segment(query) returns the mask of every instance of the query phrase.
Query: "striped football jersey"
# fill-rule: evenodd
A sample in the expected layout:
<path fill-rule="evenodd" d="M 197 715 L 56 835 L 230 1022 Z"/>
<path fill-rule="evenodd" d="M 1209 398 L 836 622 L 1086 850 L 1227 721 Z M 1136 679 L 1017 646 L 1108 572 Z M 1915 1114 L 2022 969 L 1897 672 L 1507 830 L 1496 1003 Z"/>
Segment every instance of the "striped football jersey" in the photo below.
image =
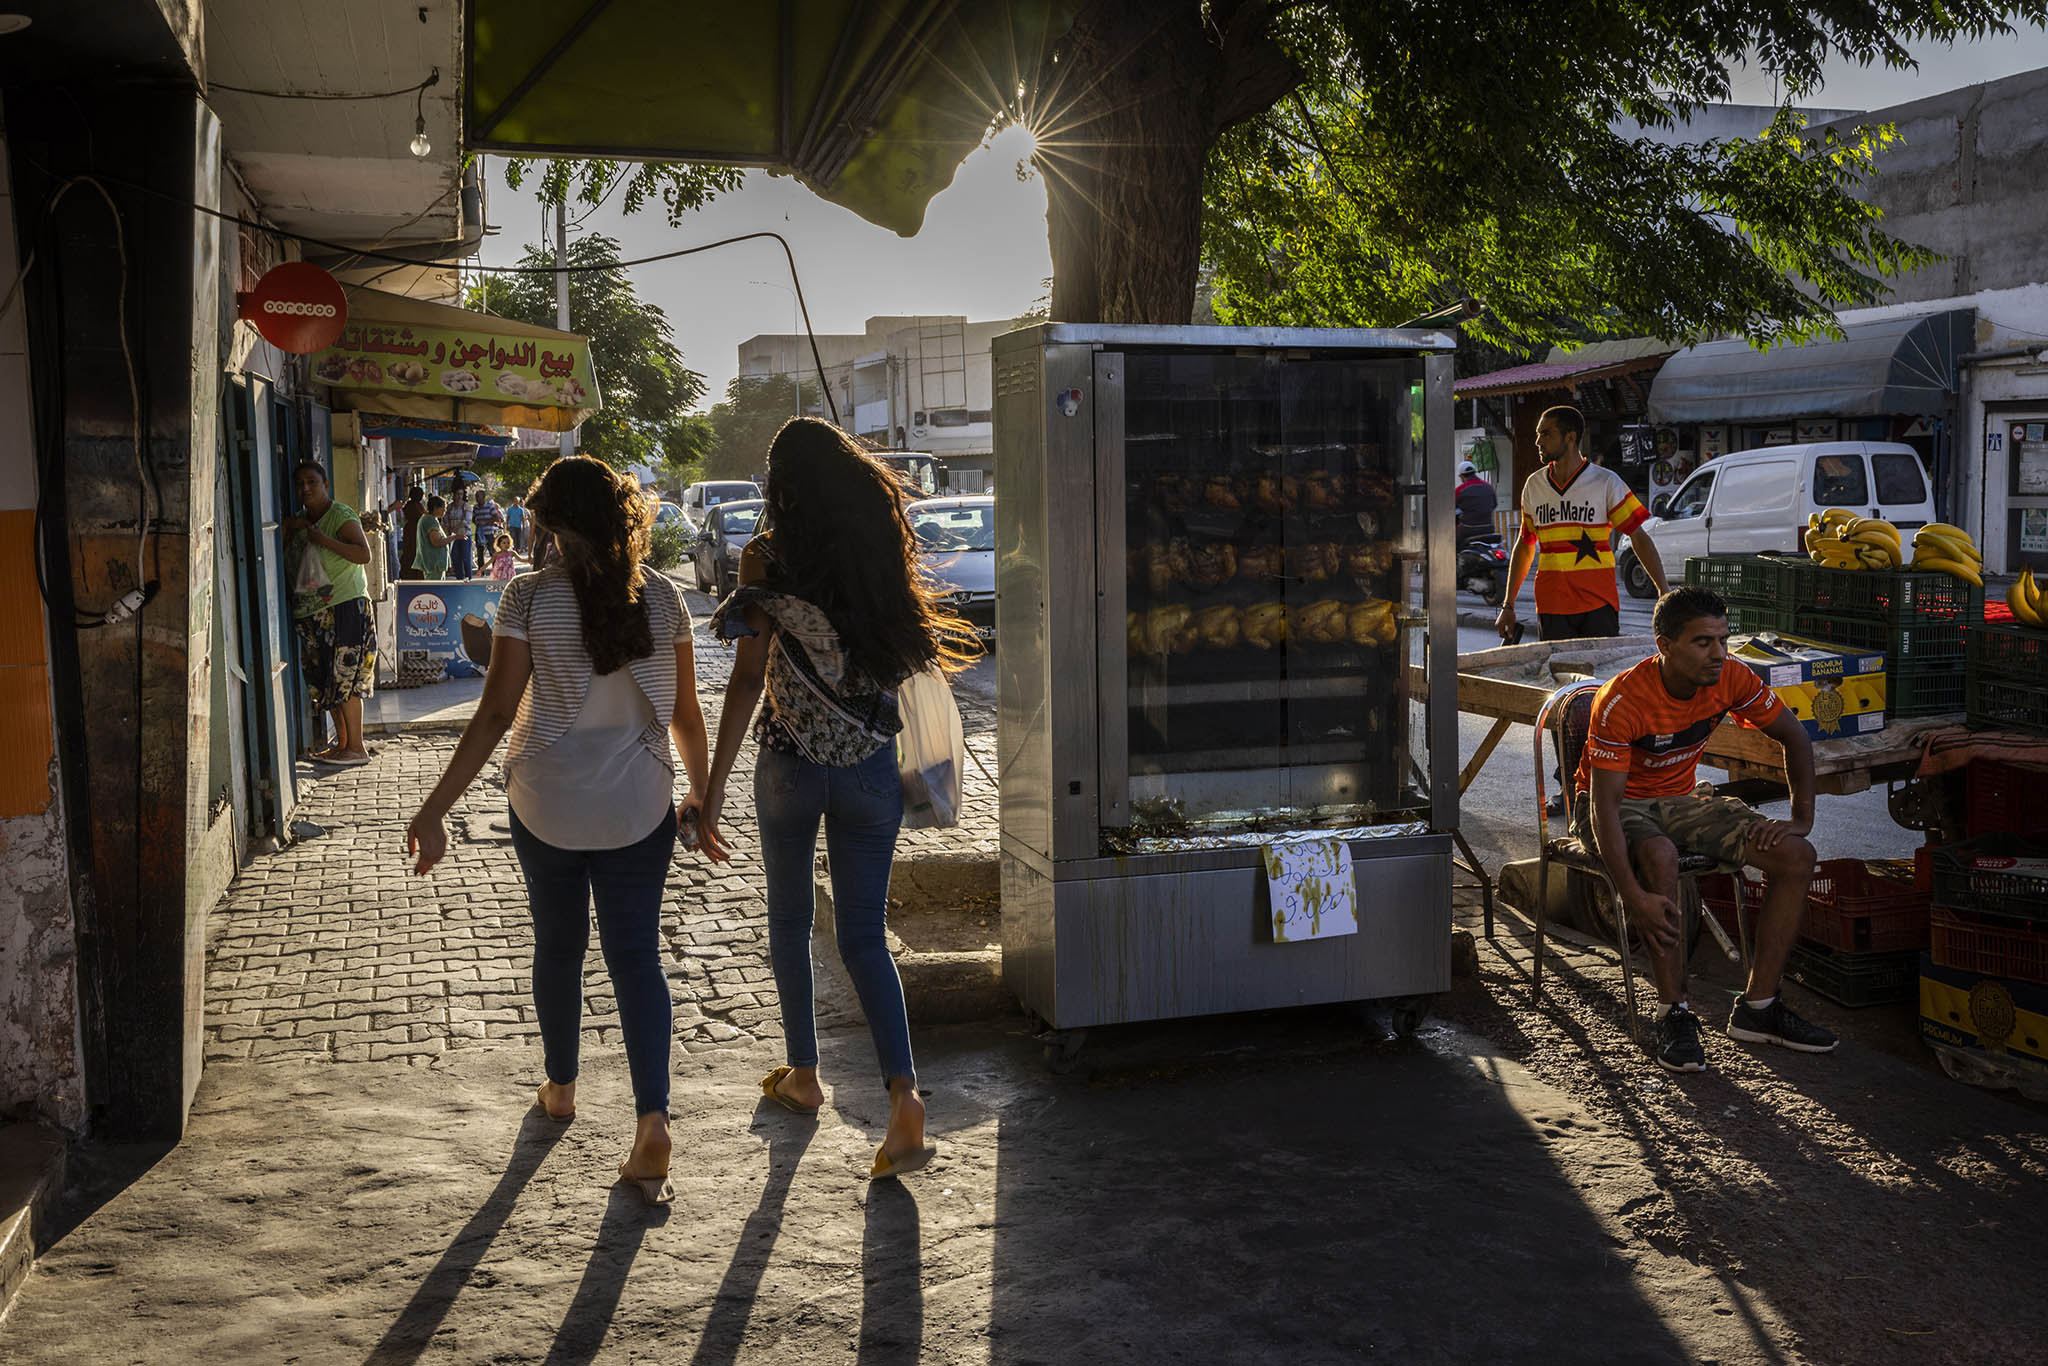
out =
<path fill-rule="evenodd" d="M 1609 469 L 1587 462 L 1562 488 L 1553 482 L 1553 466 L 1547 465 L 1530 476 L 1523 487 L 1521 503 L 1521 539 L 1537 547 L 1535 601 L 1540 614 L 1576 614 L 1619 605 L 1612 539 L 1633 531 L 1648 519 L 1645 509 L 1623 480 Z"/>

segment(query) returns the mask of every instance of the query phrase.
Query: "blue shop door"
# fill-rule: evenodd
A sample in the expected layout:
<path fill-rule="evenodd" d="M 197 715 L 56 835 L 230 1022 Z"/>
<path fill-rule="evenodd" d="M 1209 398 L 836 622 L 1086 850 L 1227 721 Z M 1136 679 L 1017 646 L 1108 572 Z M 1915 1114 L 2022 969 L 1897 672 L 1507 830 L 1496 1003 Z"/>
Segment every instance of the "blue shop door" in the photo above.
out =
<path fill-rule="evenodd" d="M 239 585 L 244 598 L 245 643 L 250 655 L 244 666 L 251 682 L 249 753 L 258 800 L 252 821 L 257 833 L 285 837 L 296 803 L 294 730 L 301 710 L 297 696 L 296 644 L 290 629 L 290 605 L 280 522 L 285 513 L 285 484 L 281 463 L 286 457 L 276 419 L 280 410 L 268 382 L 252 376 L 245 391 L 237 386 L 238 430 L 234 444 L 235 527 Z"/>

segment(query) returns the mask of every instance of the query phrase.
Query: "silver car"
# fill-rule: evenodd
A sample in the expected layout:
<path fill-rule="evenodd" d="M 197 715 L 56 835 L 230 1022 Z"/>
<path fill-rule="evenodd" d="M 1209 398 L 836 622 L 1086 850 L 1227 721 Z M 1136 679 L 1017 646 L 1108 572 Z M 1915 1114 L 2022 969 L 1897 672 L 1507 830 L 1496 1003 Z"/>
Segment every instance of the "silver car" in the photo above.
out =
<path fill-rule="evenodd" d="M 995 538 L 994 499 L 986 495 L 921 500 L 907 506 L 906 513 L 920 544 L 922 565 L 938 586 L 949 605 L 975 628 L 984 641 L 993 640 L 995 629 Z"/>

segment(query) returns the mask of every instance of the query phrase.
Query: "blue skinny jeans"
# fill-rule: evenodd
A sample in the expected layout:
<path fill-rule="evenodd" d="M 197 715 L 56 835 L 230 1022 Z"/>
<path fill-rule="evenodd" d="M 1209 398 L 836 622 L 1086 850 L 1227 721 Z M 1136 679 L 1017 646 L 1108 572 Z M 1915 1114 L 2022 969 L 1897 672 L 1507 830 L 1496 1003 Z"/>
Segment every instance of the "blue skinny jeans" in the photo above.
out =
<path fill-rule="evenodd" d="M 753 784 L 766 886 L 771 964 L 776 981 L 789 1066 L 815 1067 L 819 1059 L 810 944 L 814 917 L 813 867 L 820 819 L 824 824 L 840 953 L 868 1021 L 885 1088 L 890 1079 L 915 1077 L 903 989 L 885 938 L 887 891 L 904 806 L 893 745 L 885 745 L 867 759 L 851 766 L 827 767 L 766 747 L 760 750 Z"/>
<path fill-rule="evenodd" d="M 578 1077 L 583 971 L 594 901 L 602 951 L 613 987 L 638 1115 L 669 1112 L 672 1002 L 660 955 L 659 908 L 677 833 L 673 807 L 653 831 L 636 843 L 608 851 L 567 850 L 545 843 L 525 827 L 514 810 L 509 817 L 512 841 L 527 883 L 534 938 L 533 993 L 548 1080 L 566 1086 Z"/>

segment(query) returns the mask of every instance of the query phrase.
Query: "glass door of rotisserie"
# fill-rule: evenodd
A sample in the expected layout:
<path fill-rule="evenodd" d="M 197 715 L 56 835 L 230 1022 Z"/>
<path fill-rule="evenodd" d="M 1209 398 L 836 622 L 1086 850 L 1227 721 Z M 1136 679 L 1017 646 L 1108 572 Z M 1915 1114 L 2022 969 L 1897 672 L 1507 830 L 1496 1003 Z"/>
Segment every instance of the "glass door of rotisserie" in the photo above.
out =
<path fill-rule="evenodd" d="M 1126 352 L 1097 356 L 1098 537 L 1101 565 L 1102 823 L 1110 850 L 1137 838 L 1265 827 L 1369 825 L 1427 815 L 1429 804 L 1423 698 L 1411 695 L 1409 663 L 1421 664 L 1424 502 L 1420 360 L 1271 352 Z"/>

